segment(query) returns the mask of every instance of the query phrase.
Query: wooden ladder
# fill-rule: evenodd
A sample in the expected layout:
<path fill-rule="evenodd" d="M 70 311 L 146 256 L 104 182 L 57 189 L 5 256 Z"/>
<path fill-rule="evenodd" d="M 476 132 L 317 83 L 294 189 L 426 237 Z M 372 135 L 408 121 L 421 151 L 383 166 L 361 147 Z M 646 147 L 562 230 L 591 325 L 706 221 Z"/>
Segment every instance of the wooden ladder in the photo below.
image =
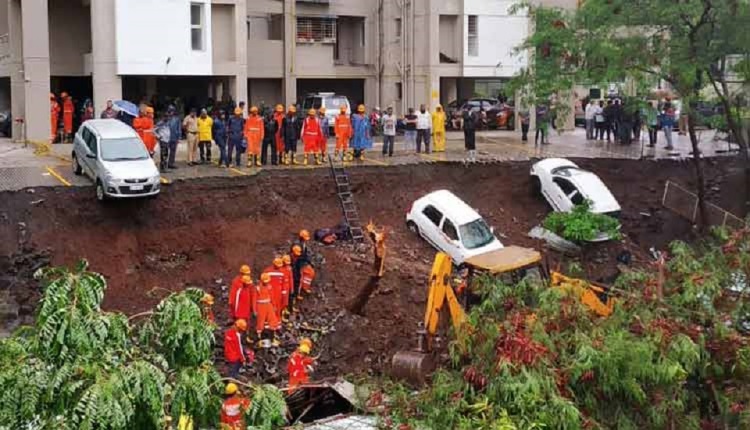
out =
<path fill-rule="evenodd" d="M 362 242 L 364 238 L 363 228 L 361 222 L 351 189 L 349 176 L 344 167 L 343 162 L 338 160 L 334 163 L 334 159 L 329 153 L 328 158 L 331 171 L 336 187 L 336 192 L 340 202 L 346 223 L 353 241 L 358 242 Z"/>

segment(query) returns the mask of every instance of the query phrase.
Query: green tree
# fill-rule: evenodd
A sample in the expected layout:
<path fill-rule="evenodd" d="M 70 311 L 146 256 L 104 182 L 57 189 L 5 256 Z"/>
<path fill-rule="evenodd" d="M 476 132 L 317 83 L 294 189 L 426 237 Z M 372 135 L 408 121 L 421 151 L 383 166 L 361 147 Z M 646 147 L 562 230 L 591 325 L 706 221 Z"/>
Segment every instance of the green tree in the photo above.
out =
<path fill-rule="evenodd" d="M 684 112 L 688 115 L 688 130 L 693 149 L 701 218 L 705 222 L 705 194 L 703 172 L 698 150 L 698 138 L 695 129 L 699 114 L 694 107 L 707 87 L 713 88 L 724 107 L 724 116 L 733 136 L 739 145 L 746 166 L 747 196 L 750 196 L 750 161 L 741 123 L 739 106 L 743 101 L 729 79 L 738 80 L 740 87 L 750 82 L 748 62 L 750 51 L 750 5 L 746 0 L 587 0 L 574 11 L 535 6 L 525 1 L 516 5 L 516 10 L 526 10 L 534 21 L 535 31 L 518 49 L 531 52 L 531 64 L 514 78 L 514 88 L 521 90 L 530 103 L 547 102 L 553 94 L 565 94 L 574 84 L 624 82 L 639 96 L 644 97 L 661 81 L 668 82 L 681 97 Z"/>

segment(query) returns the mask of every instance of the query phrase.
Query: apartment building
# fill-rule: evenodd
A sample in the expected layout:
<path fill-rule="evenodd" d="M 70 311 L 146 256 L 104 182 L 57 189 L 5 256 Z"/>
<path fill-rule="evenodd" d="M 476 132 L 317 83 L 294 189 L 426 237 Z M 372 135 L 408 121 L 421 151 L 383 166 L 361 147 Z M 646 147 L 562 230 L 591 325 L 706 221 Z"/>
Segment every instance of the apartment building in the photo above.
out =
<path fill-rule="evenodd" d="M 24 118 L 24 124 L 15 124 L 14 135 L 19 136 L 23 126 L 27 139 L 48 139 L 49 116 L 48 93 L 66 91 L 81 101 L 91 97 L 98 112 L 108 99 L 150 100 L 154 95 L 180 97 L 187 105 L 199 105 L 209 100 L 246 100 L 252 104 L 297 103 L 310 92 L 335 92 L 347 95 L 351 102 L 384 107 L 392 104 L 398 113 L 422 103 L 433 106 L 478 95 L 495 96 L 502 92 L 504 82 L 526 64 L 526 54 L 513 52 L 530 31 L 528 18 L 509 13 L 514 0 L 0 0 L 0 109 L 10 108 L 14 118 Z M 547 0 L 553 3 L 570 3 L 576 0 Z"/>

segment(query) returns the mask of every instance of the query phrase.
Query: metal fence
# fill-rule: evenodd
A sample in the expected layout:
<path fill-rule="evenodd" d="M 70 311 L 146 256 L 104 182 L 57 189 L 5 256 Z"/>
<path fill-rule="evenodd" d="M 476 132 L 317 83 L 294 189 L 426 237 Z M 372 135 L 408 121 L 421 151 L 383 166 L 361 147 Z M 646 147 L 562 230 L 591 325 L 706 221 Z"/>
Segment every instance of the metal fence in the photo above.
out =
<path fill-rule="evenodd" d="M 662 202 L 662 205 L 694 223 L 697 221 L 700 214 L 697 195 L 672 181 L 666 181 Z M 706 202 L 707 224 L 718 226 L 725 226 L 733 228 L 741 228 L 745 226 L 745 221 L 741 218 L 711 203 Z"/>

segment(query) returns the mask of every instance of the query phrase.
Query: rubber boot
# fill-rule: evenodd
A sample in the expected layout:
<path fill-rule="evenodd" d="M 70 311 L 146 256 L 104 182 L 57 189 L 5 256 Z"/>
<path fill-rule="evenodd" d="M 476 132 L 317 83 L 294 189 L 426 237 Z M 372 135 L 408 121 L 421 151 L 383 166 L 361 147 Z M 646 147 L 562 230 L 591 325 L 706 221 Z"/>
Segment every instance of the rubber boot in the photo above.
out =
<path fill-rule="evenodd" d="M 277 330 L 274 330 L 273 332 L 271 345 L 272 344 L 275 347 L 277 347 L 281 345 L 281 343 L 277 335 Z"/>
<path fill-rule="evenodd" d="M 296 154 L 295 152 L 291 152 L 291 164 L 293 165 L 297 165 L 298 163 L 296 158 Z"/>
<path fill-rule="evenodd" d="M 316 153 L 315 156 L 315 161 L 316 165 L 321 165 L 322 163 L 322 155 Z"/>
<path fill-rule="evenodd" d="M 285 152 L 284 154 L 283 163 L 285 165 L 290 165 L 291 161 L 290 158 L 290 154 Z"/>
<path fill-rule="evenodd" d="M 253 161 L 253 157 L 255 156 L 249 154 L 248 157 L 248 161 L 246 165 L 246 167 L 250 168 L 251 167 L 254 165 Z"/>
<path fill-rule="evenodd" d="M 307 166 L 308 164 L 308 153 L 306 153 L 304 154 L 303 165 Z"/>
<path fill-rule="evenodd" d="M 255 160 L 255 164 L 257 167 L 261 167 L 262 165 L 260 158 L 258 155 L 256 155 L 254 156 Z"/>
<path fill-rule="evenodd" d="M 360 160 L 363 161 L 365 160 L 365 152 L 363 149 L 360 153 Z"/>
<path fill-rule="evenodd" d="M 339 157 L 339 151 L 337 148 L 334 153 L 334 158 L 338 159 Z"/>

